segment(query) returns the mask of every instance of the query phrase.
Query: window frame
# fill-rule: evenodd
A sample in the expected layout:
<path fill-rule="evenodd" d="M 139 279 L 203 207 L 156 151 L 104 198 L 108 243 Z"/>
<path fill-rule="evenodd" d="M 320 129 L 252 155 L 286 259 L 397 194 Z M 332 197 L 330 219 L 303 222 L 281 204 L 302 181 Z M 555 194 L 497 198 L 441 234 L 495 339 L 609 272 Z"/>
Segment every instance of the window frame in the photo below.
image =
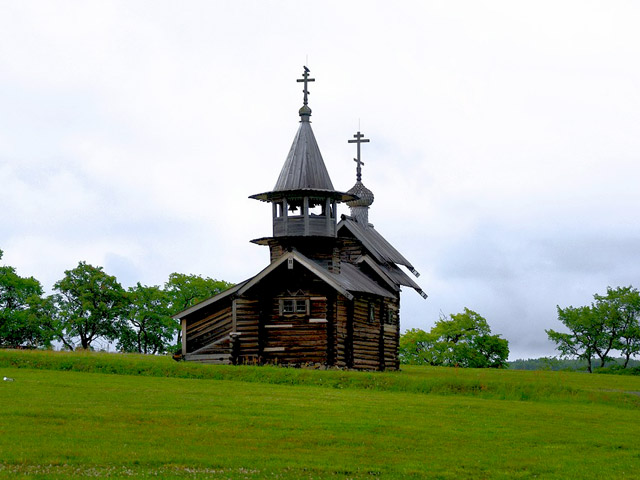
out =
<path fill-rule="evenodd" d="M 310 315 L 310 301 L 309 297 L 281 297 L 279 300 L 279 313 L 280 317 L 289 317 L 296 316 L 301 317 Z M 287 305 L 287 311 L 285 311 L 285 305 Z"/>

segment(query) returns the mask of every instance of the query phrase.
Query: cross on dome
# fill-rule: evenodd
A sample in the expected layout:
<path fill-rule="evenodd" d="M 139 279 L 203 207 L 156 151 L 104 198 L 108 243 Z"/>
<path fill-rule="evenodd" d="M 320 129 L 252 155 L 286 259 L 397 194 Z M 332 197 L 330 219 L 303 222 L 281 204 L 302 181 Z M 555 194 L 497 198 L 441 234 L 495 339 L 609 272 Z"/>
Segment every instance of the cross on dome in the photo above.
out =
<path fill-rule="evenodd" d="M 308 105 L 308 93 L 309 95 L 308 86 L 308 82 L 313 82 L 316 80 L 313 78 L 308 78 L 309 76 L 310 70 L 306 67 L 308 66 L 303 66 L 304 70 L 303 75 L 302 73 L 303 79 L 299 79 L 295 80 L 299 83 L 302 82 L 304 83 L 303 93 L 304 93 L 303 103 L 304 107 Z"/>
<path fill-rule="evenodd" d="M 361 149 L 360 147 L 361 143 L 367 143 L 371 141 L 369 139 L 365 139 L 363 134 L 359 131 L 352 136 L 356 139 L 354 140 L 348 140 L 348 143 L 357 143 L 357 158 L 353 160 L 357 163 L 357 182 L 361 181 L 361 165 L 364 165 L 364 162 L 361 161 Z"/>

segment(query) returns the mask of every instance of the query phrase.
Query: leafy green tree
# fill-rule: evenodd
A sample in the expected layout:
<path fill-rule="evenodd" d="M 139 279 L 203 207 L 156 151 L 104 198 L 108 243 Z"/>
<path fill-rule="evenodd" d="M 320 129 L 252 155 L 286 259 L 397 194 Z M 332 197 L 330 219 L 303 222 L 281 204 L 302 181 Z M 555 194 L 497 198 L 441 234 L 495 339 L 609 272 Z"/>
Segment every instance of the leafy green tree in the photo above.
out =
<path fill-rule="evenodd" d="M 509 352 L 508 341 L 497 335 L 491 335 L 491 330 L 485 318 L 471 310 L 465 308 L 464 312 L 440 318 L 429 333 L 416 329 L 405 332 L 400 339 L 400 360 L 406 363 L 425 364 L 437 366 L 456 366 L 478 368 L 499 368 L 506 367 Z"/>
<path fill-rule="evenodd" d="M 143 286 L 138 282 L 136 286 L 128 289 L 127 295 L 129 304 L 124 314 L 120 329 L 117 348 L 121 351 L 149 354 L 164 353 L 171 345 L 177 329 L 176 322 L 171 318 L 169 305 L 170 301 L 169 294 L 157 286 Z"/>
<path fill-rule="evenodd" d="M 43 291 L 40 282 L 33 277 L 22 277 L 17 274 L 15 268 L 8 266 L 0 266 L 0 346 L 27 346 L 34 347 L 50 345 L 52 338 L 51 331 L 43 325 L 46 321 L 48 312 L 44 309 L 45 302 L 42 298 Z M 0 260 L 3 254 L 0 249 Z"/>
<path fill-rule="evenodd" d="M 115 340 L 118 336 L 121 317 L 127 305 L 126 292 L 114 277 L 105 273 L 102 267 L 96 267 L 80 261 L 75 269 L 65 271 L 65 277 L 54 284 L 54 290 L 59 292 L 52 297 L 56 307 L 56 316 L 53 323 L 53 330 L 56 336 L 68 349 L 74 349 L 76 345 L 76 338 L 83 349 L 89 349 L 94 341 L 99 338 L 103 338 L 107 340 Z"/>
<path fill-rule="evenodd" d="M 399 343 L 399 354 L 400 362 L 404 364 L 423 365 L 435 365 L 433 358 L 434 339 L 433 336 L 421 329 L 409 329 L 400 336 Z"/>
<path fill-rule="evenodd" d="M 558 332 L 552 329 L 546 330 L 549 339 L 554 342 L 562 357 L 567 357 L 572 356 L 584 359 L 587 363 L 587 368 L 590 373 L 592 372 L 592 359 L 595 353 L 598 343 L 602 342 L 601 338 L 602 326 L 600 320 L 590 306 L 574 307 L 570 306 L 563 309 L 557 306 L 558 320 L 562 323 L 569 329 L 571 333 Z"/>
<path fill-rule="evenodd" d="M 637 290 L 631 287 L 607 288 L 607 295 L 594 295 L 594 301 L 590 306 L 558 308 L 558 318 L 570 332 L 568 333 L 557 332 L 551 329 L 547 331 L 549 339 L 556 343 L 558 349 L 563 357 L 572 356 L 584 359 L 587 363 L 587 370 L 592 373 L 592 357 L 597 356 L 600 360 L 600 367 L 604 367 L 607 360 L 612 358 L 608 355 L 615 350 L 620 351 L 626 360 L 623 367 L 627 367 L 630 357 L 640 352 L 640 327 L 638 323 L 640 315 L 640 295 Z"/>
<path fill-rule="evenodd" d="M 618 350 L 625 359 L 624 368 L 628 365 L 630 357 L 640 352 L 640 292 L 631 286 L 614 288 L 608 287 L 606 295 L 594 295 L 595 301 L 594 307 L 603 318 L 605 334 L 609 336 L 602 345 L 609 350 L 604 350 L 604 355 L 599 355 L 601 359 L 601 367 L 603 367 L 608 353 L 611 349 Z"/>
<path fill-rule="evenodd" d="M 491 335 L 491 330 L 485 318 L 466 307 L 462 313 L 452 314 L 448 318 L 441 318 L 430 332 L 436 337 L 437 350 L 440 356 L 439 360 L 442 365 L 478 368 L 498 368 L 505 367 L 509 352 L 507 340 L 501 339 L 499 335 Z"/>

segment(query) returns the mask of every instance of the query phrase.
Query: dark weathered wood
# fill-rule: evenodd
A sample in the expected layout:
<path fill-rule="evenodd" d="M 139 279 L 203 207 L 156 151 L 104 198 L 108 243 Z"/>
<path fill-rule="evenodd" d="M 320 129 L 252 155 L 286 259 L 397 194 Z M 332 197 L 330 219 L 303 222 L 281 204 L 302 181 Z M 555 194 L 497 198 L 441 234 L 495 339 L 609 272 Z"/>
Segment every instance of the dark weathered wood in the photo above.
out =
<path fill-rule="evenodd" d="M 361 144 L 369 141 L 358 131 L 349 142 L 357 145 L 356 185 L 346 193 L 334 190 L 310 124 L 311 110 L 308 105 L 309 70 L 305 67 L 303 75 L 303 107 L 299 110 L 300 124 L 274 189 L 251 197 L 272 204 L 273 237 L 255 239 L 254 243 L 270 247 L 271 263 L 252 278 L 227 291 L 175 316 L 182 321 L 183 352 L 190 360 L 227 363 L 259 363 L 298 364 L 310 362 L 360 369 L 398 369 L 400 286 L 404 285 L 425 294 L 398 266 L 402 264 L 417 275 L 412 265 L 368 223 L 368 210 L 373 201 L 373 193 L 362 184 Z M 337 202 L 347 202 L 351 210 L 351 217 L 343 216 L 338 225 Z M 305 301 L 304 313 L 300 302 Z"/>

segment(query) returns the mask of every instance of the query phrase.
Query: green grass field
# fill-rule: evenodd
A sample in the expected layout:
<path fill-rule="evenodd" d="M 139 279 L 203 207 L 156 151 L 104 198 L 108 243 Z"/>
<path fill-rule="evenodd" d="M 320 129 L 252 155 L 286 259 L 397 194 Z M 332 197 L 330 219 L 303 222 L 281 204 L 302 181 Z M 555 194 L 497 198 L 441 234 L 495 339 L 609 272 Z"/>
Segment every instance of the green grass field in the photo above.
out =
<path fill-rule="evenodd" d="M 640 479 L 640 377 L 558 372 L 496 371 L 417 367 L 406 367 L 400 372 L 380 373 L 300 370 L 271 367 L 227 367 L 176 363 L 166 357 L 52 352 L 0 351 L 0 375 L 16 379 L 12 382 L 0 382 L 0 478 L 200 478 L 233 479 L 400 478 L 483 479 L 487 478 Z"/>

